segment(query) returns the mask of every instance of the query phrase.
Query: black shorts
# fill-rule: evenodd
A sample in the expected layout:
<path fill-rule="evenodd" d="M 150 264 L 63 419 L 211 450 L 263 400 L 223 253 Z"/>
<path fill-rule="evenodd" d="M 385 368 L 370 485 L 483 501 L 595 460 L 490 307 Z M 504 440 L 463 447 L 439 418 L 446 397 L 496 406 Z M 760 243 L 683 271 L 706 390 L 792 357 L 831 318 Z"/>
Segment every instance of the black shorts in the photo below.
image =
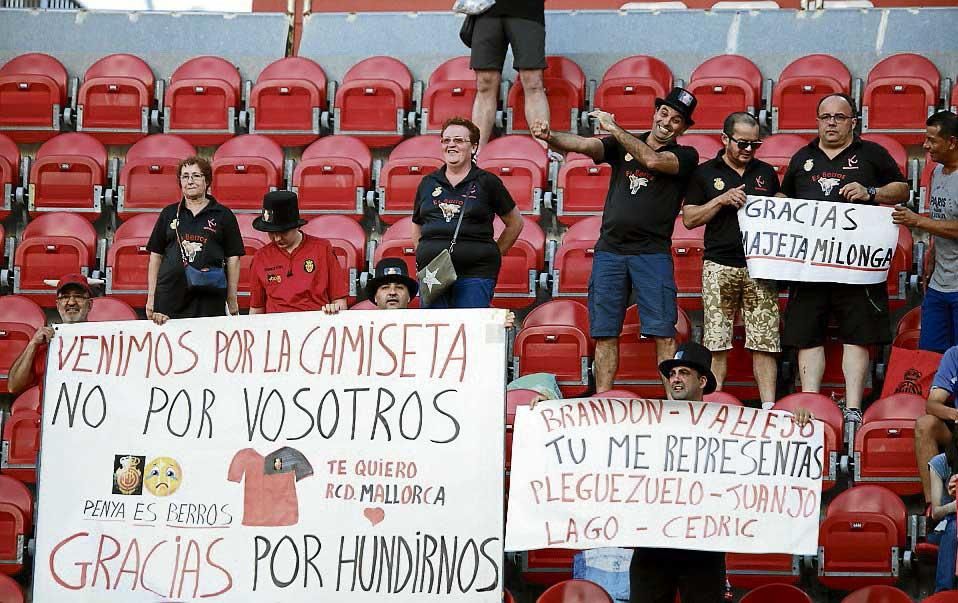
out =
<path fill-rule="evenodd" d="M 476 20 L 472 39 L 470 67 L 474 70 L 490 70 L 501 71 L 505 60 L 507 46 L 511 46 L 514 57 L 513 66 L 515 70 L 527 70 L 546 69 L 545 52 L 545 25 L 533 20 L 509 17 L 481 16 Z"/>
<path fill-rule="evenodd" d="M 634 550 L 630 570 L 630 603 L 674 603 L 676 591 L 680 593 L 682 603 L 714 603 L 723 601 L 726 580 L 725 553 L 715 552 L 669 549 L 638 548 Z"/>
<path fill-rule="evenodd" d="M 845 344 L 864 346 L 885 344 L 891 342 L 891 329 L 886 284 L 883 282 L 871 285 L 855 285 L 832 283 L 793 283 L 789 290 L 789 301 L 784 316 L 783 345 L 796 347 L 800 349 L 818 347 L 824 344 L 826 331 L 830 316 L 834 318 L 838 326 L 839 339 Z"/>

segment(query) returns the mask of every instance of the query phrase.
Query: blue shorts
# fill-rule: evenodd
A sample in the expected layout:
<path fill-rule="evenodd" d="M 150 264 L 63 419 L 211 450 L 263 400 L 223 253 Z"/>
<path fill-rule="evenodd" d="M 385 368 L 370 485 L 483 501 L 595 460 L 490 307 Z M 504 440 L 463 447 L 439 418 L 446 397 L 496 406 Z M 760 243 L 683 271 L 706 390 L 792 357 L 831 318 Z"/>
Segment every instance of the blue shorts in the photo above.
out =
<path fill-rule="evenodd" d="M 496 281 L 488 278 L 467 277 L 458 279 L 443 296 L 437 298 L 429 307 L 423 303 L 422 308 L 437 309 L 489 308 L 493 297 Z"/>
<path fill-rule="evenodd" d="M 958 292 L 940 292 L 928 286 L 921 308 L 921 329 L 919 343 L 919 349 L 934 351 L 942 353 L 946 350 L 958 344 Z"/>
<path fill-rule="evenodd" d="M 622 255 L 609 252 L 596 251 L 593 260 L 593 265 L 589 286 L 588 302 L 590 321 L 590 335 L 594 338 L 619 337 L 630 294 L 635 289 L 641 327 L 641 335 L 655 337 L 674 337 L 677 318 L 676 291 L 671 254 L 656 254 Z"/>

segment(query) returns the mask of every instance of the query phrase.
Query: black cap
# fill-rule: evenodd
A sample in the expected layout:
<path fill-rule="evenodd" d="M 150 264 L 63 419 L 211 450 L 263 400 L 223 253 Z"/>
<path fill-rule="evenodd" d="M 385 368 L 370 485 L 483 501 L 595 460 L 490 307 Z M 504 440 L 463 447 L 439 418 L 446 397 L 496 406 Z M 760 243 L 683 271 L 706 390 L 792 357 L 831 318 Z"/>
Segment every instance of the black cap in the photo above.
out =
<path fill-rule="evenodd" d="M 396 258 L 383 258 L 376 264 L 374 277 L 367 282 L 366 287 L 366 295 L 369 300 L 375 303 L 375 294 L 382 285 L 393 282 L 399 283 L 405 285 L 409 292 L 410 299 L 414 299 L 418 292 L 418 282 L 408 276 L 408 271 L 406 263 L 402 259 Z"/>
<path fill-rule="evenodd" d="M 697 105 L 697 100 L 693 94 L 681 87 L 674 87 L 665 98 L 656 98 L 655 103 L 656 110 L 663 104 L 667 105 L 681 114 L 689 127 L 695 124 L 692 115 Z"/>
<path fill-rule="evenodd" d="M 267 193 L 264 197 L 262 215 L 253 221 L 253 228 L 263 232 L 282 232 L 303 226 L 307 222 L 299 217 L 297 193 L 284 190 L 278 190 Z"/>
<path fill-rule="evenodd" d="M 712 354 L 706 347 L 694 342 L 687 342 L 679 347 L 672 359 L 665 360 L 659 364 L 659 369 L 662 375 L 667 377 L 672 369 L 677 366 L 684 366 L 694 369 L 701 375 L 706 377 L 706 384 L 702 394 L 708 394 L 714 392 L 716 387 L 716 379 L 711 370 Z"/>

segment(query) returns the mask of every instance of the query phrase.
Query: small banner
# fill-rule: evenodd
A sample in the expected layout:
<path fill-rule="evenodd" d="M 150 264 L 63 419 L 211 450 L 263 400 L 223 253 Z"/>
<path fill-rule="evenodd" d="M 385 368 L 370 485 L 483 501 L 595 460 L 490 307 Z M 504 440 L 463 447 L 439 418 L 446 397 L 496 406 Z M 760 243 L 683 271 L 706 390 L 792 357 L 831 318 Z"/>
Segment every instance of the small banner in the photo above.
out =
<path fill-rule="evenodd" d="M 927 398 L 929 394 L 942 357 L 940 353 L 924 350 L 913 350 L 892 346 L 881 395 L 882 398 L 898 393 L 908 393 Z"/>

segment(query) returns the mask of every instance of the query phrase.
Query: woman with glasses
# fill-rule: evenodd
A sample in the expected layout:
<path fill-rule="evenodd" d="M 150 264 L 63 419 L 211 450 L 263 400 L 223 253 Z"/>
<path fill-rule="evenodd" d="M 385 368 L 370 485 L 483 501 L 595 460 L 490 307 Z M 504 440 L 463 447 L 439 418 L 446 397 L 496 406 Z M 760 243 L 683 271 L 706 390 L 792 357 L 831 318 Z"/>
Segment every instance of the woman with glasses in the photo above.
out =
<path fill-rule="evenodd" d="M 429 290 L 437 284 L 435 276 L 423 269 L 444 250 L 452 248 L 450 253 L 458 280 L 444 293 L 427 305 L 431 308 L 485 308 L 490 306 L 503 255 L 512 247 L 523 227 L 521 215 L 507 189 L 498 177 L 477 167 L 474 162 L 480 135 L 478 127 L 467 119 L 456 117 L 446 121 L 442 128 L 440 141 L 445 165 L 423 178 L 417 190 L 412 220 L 417 265 L 420 272 L 420 288 L 426 308 Z M 493 221 L 498 215 L 506 226 L 498 239 L 494 239 Z"/>
<path fill-rule="evenodd" d="M 182 196 L 181 200 L 164 208 L 160 214 L 147 245 L 149 251 L 147 317 L 160 325 L 172 318 L 192 318 L 238 314 L 237 291 L 240 266 L 240 256 L 244 255 L 244 247 L 237 221 L 232 211 L 209 194 L 213 170 L 207 160 L 195 156 L 182 160 L 177 169 Z"/>

